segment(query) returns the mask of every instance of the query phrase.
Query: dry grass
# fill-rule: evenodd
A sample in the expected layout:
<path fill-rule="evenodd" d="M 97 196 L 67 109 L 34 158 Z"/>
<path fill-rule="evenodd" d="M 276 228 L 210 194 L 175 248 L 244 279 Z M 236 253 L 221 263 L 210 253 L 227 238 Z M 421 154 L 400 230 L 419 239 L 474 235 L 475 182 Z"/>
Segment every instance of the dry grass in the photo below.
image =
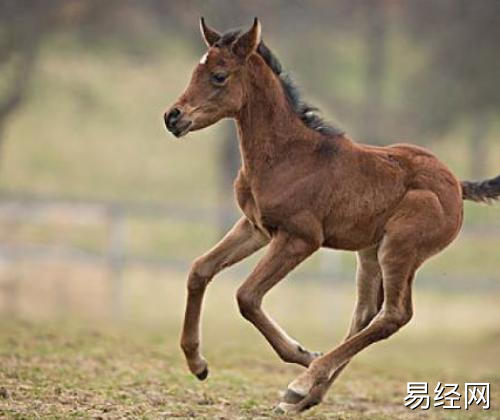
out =
<path fill-rule="evenodd" d="M 137 269 L 127 274 L 124 298 L 126 308 L 121 323 L 112 323 L 106 315 L 107 289 L 96 287 L 99 281 L 85 283 L 75 278 L 67 294 L 75 300 L 87 292 L 93 292 L 93 299 L 85 298 L 69 318 L 56 313 L 42 321 L 42 316 L 57 300 L 49 300 L 50 291 L 33 288 L 21 289 L 25 302 L 23 316 L 3 316 L 0 322 L 0 418 L 169 418 L 243 419 L 274 418 L 271 409 L 278 400 L 278 393 L 301 369 L 280 362 L 256 331 L 239 317 L 233 296 L 236 285 L 228 274 L 212 285 L 207 298 L 204 326 L 204 349 L 212 371 L 208 380 L 200 383 L 188 373 L 177 345 L 184 298 L 184 281 L 173 272 L 147 272 Z M 416 294 L 416 316 L 411 324 L 391 339 L 373 346 L 357 357 L 335 385 L 322 405 L 305 414 L 304 418 L 327 419 L 463 418 L 493 419 L 500 416 L 497 403 L 500 399 L 500 365 L 499 294 L 479 295 L 451 295 L 422 292 Z M 292 281 L 271 294 L 265 306 L 291 333 L 312 349 L 327 350 L 340 340 L 346 327 L 353 300 L 353 289 L 339 289 L 329 285 L 307 284 Z M 432 390 L 437 381 L 462 384 L 472 381 L 491 383 L 491 410 L 449 411 L 433 407 L 428 411 L 411 412 L 403 406 L 407 381 L 428 381 Z"/>
<path fill-rule="evenodd" d="M 204 322 L 204 348 L 211 367 L 211 377 L 203 384 L 188 374 L 177 344 L 184 302 L 184 279 L 174 272 L 133 268 L 124 273 L 121 323 L 110 323 L 110 304 L 113 292 L 105 269 L 52 262 L 36 264 L 21 262 L 10 265 L 0 261 L 0 417 L 11 418 L 201 418 L 252 419 L 272 417 L 271 409 L 283 388 L 301 369 L 281 363 L 256 331 L 239 317 L 234 298 L 234 271 L 217 280 L 208 293 Z M 83 51 L 57 38 L 41 55 L 38 75 L 33 81 L 31 98 L 12 120 L 5 135 L 0 190 L 81 197 L 179 204 L 203 208 L 217 205 L 217 151 L 224 136 L 221 126 L 197 133 L 183 142 L 171 141 L 165 132 L 161 116 L 166 106 L 173 102 L 188 79 L 195 57 L 182 42 L 157 42 L 158 55 L 145 62 L 116 53 Z M 431 417 L 499 418 L 500 384 L 500 315 L 500 292 L 469 293 L 425 292 L 417 280 L 416 315 L 411 324 L 394 337 L 361 353 L 332 389 L 323 405 L 303 416 L 307 418 L 364 419 Z M 295 336 L 312 349 L 326 350 L 338 343 L 346 329 L 353 302 L 354 285 L 345 290 L 329 285 L 288 281 L 266 299 L 266 308 Z M 425 268 L 429 284 L 436 277 L 447 291 L 456 288 L 458 276 L 464 276 L 471 291 L 479 281 L 498 284 L 498 235 L 491 234 L 477 242 L 460 238 L 452 248 Z M 212 227 L 184 225 L 172 220 L 146 224 L 131 220 L 127 240 L 128 251 L 139 255 L 192 257 L 208 247 L 217 233 Z M 433 387 L 438 382 L 491 381 L 492 410 L 450 413 L 434 408 L 425 413 L 410 412 L 402 406 L 407 381 L 428 381 Z M 85 250 L 102 251 L 107 247 L 107 232 L 100 226 L 68 226 L 59 213 L 43 223 L 0 223 L 0 241 L 5 244 L 69 244 Z M 464 126 L 431 147 L 456 172 L 465 176 L 470 151 Z M 466 207 L 467 226 L 480 225 L 497 230 L 499 207 L 484 207 L 471 204 Z M 491 145 L 490 162 L 499 162 L 498 120 L 489 134 Z M 359 86 L 344 75 L 339 85 L 350 98 Z M 352 255 L 340 261 L 352 271 Z M 348 47 L 355 64 L 358 52 Z M 349 66 L 344 73 L 354 74 Z"/>

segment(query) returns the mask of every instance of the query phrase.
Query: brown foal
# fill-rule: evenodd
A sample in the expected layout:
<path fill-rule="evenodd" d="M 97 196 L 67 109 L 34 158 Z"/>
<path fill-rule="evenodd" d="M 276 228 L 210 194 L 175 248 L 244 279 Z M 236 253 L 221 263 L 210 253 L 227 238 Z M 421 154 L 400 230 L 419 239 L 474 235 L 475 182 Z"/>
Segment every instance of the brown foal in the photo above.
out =
<path fill-rule="evenodd" d="M 179 99 L 165 114 L 166 127 L 177 137 L 213 124 L 223 118 L 235 118 L 238 128 L 242 165 L 235 182 L 235 194 L 243 216 L 216 246 L 194 261 L 189 274 L 187 304 L 181 342 L 191 372 L 203 381 L 208 375 L 207 363 L 200 353 L 200 314 L 205 289 L 215 274 L 268 245 L 267 252 L 236 293 L 241 315 L 258 328 L 283 361 L 302 365 L 308 368 L 289 385 L 279 408 L 284 411 L 301 411 L 319 403 L 332 383 L 353 356 L 371 344 L 392 335 L 412 318 L 412 285 L 416 270 L 426 259 L 442 250 L 457 236 L 462 224 L 463 199 L 488 202 L 500 198 L 500 177 L 481 182 L 460 182 L 443 163 L 425 149 L 406 144 L 377 147 L 358 144 L 317 116 L 313 109 L 300 100 L 293 85 L 276 58 L 261 40 L 261 28 L 257 18 L 248 32 L 236 30 L 221 34 L 206 26 L 202 18 L 199 26 L 209 49 L 194 70 L 189 86 Z M 308 351 L 286 334 L 261 307 L 263 296 L 292 270 L 321 247 L 358 251 L 357 300 L 348 334 L 341 344 L 324 355 Z"/>

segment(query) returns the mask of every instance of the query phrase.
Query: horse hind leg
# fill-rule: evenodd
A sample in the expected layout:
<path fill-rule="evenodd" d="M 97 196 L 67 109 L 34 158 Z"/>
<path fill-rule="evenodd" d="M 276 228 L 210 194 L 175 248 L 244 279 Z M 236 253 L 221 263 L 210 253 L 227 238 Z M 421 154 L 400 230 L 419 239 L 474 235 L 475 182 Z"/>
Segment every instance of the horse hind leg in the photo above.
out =
<path fill-rule="evenodd" d="M 294 380 L 289 386 L 294 392 L 299 393 L 302 398 L 296 404 L 291 404 L 284 401 L 279 406 L 282 410 L 287 412 L 291 411 L 300 412 L 320 403 L 332 382 L 332 378 L 340 368 L 340 370 L 358 353 L 370 345 L 392 335 L 403 326 L 408 323 L 412 316 L 411 291 L 411 286 L 416 268 L 414 262 L 409 262 L 400 265 L 382 266 L 384 297 L 382 308 L 366 327 L 355 333 L 341 344 L 328 353 L 312 362 L 308 370 Z"/>
<path fill-rule="evenodd" d="M 357 266 L 356 281 L 357 293 L 356 302 L 349 329 L 346 336 L 343 341 L 345 341 L 366 327 L 381 309 L 383 301 L 382 272 L 377 257 L 378 245 L 357 252 L 358 261 Z M 296 404 L 307 395 L 307 391 L 295 386 L 293 382 L 288 386 L 283 398 L 282 408 L 290 404 Z M 349 363 L 349 360 L 341 366 L 331 375 L 327 387 L 329 388 Z"/>
<path fill-rule="evenodd" d="M 300 389 L 301 393 L 307 392 L 306 396 L 291 407 L 286 405 L 287 411 L 302 411 L 319 403 L 327 391 L 332 375 L 355 355 L 371 344 L 389 337 L 410 321 L 413 313 L 411 293 L 412 284 L 416 270 L 426 259 L 438 252 L 451 242 L 456 234 L 456 222 L 444 212 L 439 200 L 435 194 L 429 191 L 414 190 L 407 194 L 394 215 L 386 225 L 386 232 L 377 253 L 382 273 L 383 301 L 381 309 L 366 327 L 356 333 L 330 352 L 312 362 L 310 367 L 291 384 L 294 390 Z"/>

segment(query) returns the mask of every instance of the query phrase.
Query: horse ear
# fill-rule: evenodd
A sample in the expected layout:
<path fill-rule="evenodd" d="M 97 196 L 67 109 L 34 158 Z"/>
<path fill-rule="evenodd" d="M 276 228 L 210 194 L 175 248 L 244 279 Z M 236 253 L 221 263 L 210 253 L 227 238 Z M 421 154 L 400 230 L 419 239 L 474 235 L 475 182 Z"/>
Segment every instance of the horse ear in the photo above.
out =
<path fill-rule="evenodd" d="M 201 17 L 200 20 L 200 31 L 204 40 L 208 47 L 210 47 L 216 42 L 220 39 L 220 34 L 215 30 L 206 25 L 203 17 Z"/>
<path fill-rule="evenodd" d="M 257 17 L 256 17 L 252 26 L 249 31 L 240 36 L 233 46 L 233 52 L 240 57 L 245 58 L 249 55 L 256 50 L 261 40 L 261 25 Z"/>

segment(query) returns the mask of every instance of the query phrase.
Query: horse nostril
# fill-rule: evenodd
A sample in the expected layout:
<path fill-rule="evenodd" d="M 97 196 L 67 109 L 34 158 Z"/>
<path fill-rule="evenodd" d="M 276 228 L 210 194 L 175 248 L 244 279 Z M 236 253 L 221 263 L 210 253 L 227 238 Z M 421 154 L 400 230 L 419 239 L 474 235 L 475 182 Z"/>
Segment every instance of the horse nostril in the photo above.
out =
<path fill-rule="evenodd" d="M 180 115 L 181 111 L 177 108 L 173 108 L 170 113 L 170 116 L 174 118 L 176 118 Z"/>
<path fill-rule="evenodd" d="M 171 128 L 175 127 L 176 124 L 179 119 L 181 112 L 178 108 L 174 108 L 167 113 L 165 113 L 164 118 L 167 128 Z"/>

